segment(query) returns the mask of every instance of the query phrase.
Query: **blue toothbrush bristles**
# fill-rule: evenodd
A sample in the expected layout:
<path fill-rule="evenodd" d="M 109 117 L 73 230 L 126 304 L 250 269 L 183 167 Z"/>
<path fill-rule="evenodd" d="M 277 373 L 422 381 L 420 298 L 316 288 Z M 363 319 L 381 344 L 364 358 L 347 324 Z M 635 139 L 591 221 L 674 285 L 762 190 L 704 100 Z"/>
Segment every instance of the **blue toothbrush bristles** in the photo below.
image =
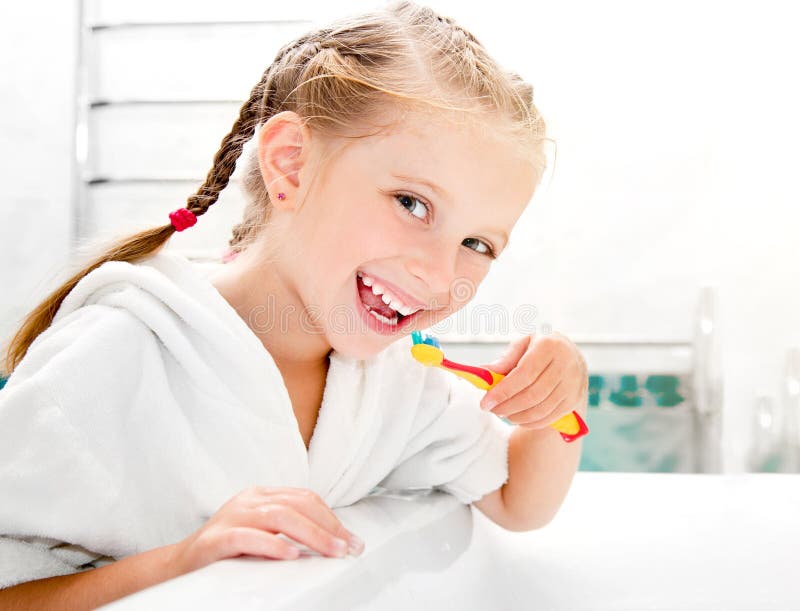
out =
<path fill-rule="evenodd" d="M 437 339 L 433 336 L 428 334 L 424 334 L 419 331 L 413 331 L 411 335 L 413 343 L 416 344 L 424 343 L 430 345 L 440 349 L 440 345 Z"/>

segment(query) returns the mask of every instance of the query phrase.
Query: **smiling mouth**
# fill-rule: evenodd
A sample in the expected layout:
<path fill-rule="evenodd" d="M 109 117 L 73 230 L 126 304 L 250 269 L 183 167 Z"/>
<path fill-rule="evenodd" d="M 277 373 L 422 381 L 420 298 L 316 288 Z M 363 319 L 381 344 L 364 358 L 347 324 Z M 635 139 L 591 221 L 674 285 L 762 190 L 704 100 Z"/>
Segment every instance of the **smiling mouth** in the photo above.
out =
<path fill-rule="evenodd" d="M 397 327 L 403 323 L 415 317 L 421 312 L 427 311 L 423 308 L 419 309 L 414 312 L 407 315 L 403 314 L 384 302 L 380 295 L 376 295 L 370 287 L 364 284 L 361 276 L 356 274 L 357 291 L 362 305 L 370 315 L 383 324 Z"/>

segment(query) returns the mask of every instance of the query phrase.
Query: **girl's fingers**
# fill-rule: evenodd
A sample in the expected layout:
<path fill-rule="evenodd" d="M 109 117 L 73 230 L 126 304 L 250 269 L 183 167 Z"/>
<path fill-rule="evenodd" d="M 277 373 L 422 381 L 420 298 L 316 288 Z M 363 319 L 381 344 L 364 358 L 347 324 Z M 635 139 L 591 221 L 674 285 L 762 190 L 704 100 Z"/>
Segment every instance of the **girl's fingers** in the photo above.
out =
<path fill-rule="evenodd" d="M 558 393 L 555 393 L 542 404 L 513 415 L 509 419 L 513 424 L 517 424 L 525 428 L 534 429 L 544 429 L 559 419 L 553 415 L 562 408 L 566 401 L 567 397 Z"/>
<path fill-rule="evenodd" d="M 517 364 L 510 373 L 493 388 L 487 392 L 481 401 L 481 408 L 486 409 L 491 409 L 514 396 L 526 388 L 537 379 L 555 358 L 555 345 L 559 344 L 558 340 L 552 339 L 548 336 L 538 339 L 532 348 L 529 344 L 527 351 L 522 356 Z"/>
<path fill-rule="evenodd" d="M 498 373 L 505 375 L 509 373 L 519 361 L 528 348 L 532 336 L 525 336 L 511 342 L 501 357 L 484 366 Z"/>
<path fill-rule="evenodd" d="M 200 529 L 176 545 L 168 563 L 167 570 L 172 576 L 178 576 L 205 566 L 219 559 L 245 554 L 283 559 L 297 558 L 300 552 L 292 542 L 281 539 L 279 535 L 285 535 L 324 555 L 340 557 L 349 552 L 358 556 L 363 550 L 363 543 L 346 530 L 332 510 L 317 493 L 309 489 L 301 488 L 251 486 L 230 499 L 211 516 Z"/>
<path fill-rule="evenodd" d="M 496 416 L 506 417 L 512 414 L 535 407 L 547 399 L 561 382 L 564 373 L 555 361 L 551 361 L 538 378 L 519 392 L 501 403 L 491 410 Z"/>
<path fill-rule="evenodd" d="M 346 555 L 348 550 L 348 541 L 334 535 L 326 528 L 309 518 L 302 512 L 287 504 L 267 503 L 251 511 L 251 526 L 267 531 L 284 534 L 314 550 L 325 555 L 339 557 Z"/>
<path fill-rule="evenodd" d="M 244 527 L 234 527 L 223 532 L 219 537 L 217 555 L 218 559 L 234 557 L 244 554 L 254 556 L 259 556 L 277 559 L 294 559 L 299 557 L 299 551 L 297 547 L 275 535 L 256 528 Z"/>
<path fill-rule="evenodd" d="M 256 493 L 250 502 L 248 506 L 257 507 L 270 503 L 284 504 L 290 506 L 310 520 L 327 530 L 331 536 L 349 541 L 354 537 L 353 533 L 346 529 L 333 511 L 316 492 L 305 488 L 285 488 L 271 489 L 257 488 Z"/>

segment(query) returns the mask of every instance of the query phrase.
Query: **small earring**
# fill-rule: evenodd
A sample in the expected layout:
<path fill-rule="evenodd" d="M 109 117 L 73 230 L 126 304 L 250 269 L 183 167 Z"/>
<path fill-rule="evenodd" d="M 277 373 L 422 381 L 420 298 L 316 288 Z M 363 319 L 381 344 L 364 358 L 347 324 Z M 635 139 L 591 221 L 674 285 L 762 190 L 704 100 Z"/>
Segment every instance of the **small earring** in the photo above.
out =
<path fill-rule="evenodd" d="M 281 200 L 284 200 L 286 196 L 285 193 L 281 192 L 276 196 Z"/>

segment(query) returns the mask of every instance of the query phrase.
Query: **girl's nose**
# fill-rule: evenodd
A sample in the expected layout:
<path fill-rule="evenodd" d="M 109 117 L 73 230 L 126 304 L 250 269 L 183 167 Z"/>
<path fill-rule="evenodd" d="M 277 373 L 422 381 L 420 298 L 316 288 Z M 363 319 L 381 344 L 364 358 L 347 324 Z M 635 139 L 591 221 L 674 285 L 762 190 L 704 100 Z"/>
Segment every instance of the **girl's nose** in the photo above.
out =
<path fill-rule="evenodd" d="M 430 246 L 419 250 L 407 260 L 406 267 L 409 273 L 417 277 L 427 287 L 428 295 L 436 300 L 439 307 L 446 305 L 450 302 L 450 292 L 453 284 L 457 281 L 456 266 L 458 250 L 438 242 Z"/>

